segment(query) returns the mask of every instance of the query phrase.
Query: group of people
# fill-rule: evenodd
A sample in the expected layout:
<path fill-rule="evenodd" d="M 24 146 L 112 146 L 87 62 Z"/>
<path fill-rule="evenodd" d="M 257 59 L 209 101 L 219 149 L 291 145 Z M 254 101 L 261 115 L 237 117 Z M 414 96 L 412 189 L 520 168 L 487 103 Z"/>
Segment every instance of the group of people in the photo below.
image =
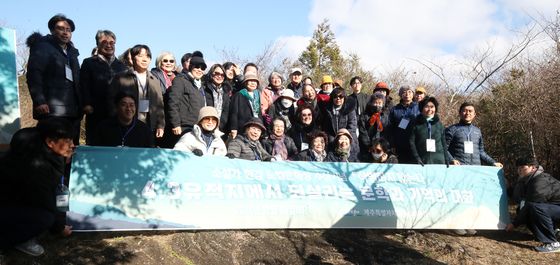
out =
<path fill-rule="evenodd" d="M 288 160 L 297 161 L 429 164 L 503 166 L 485 152 L 481 130 L 473 124 L 476 114 L 475 106 L 467 101 L 459 107 L 460 121 L 446 128 L 438 118 L 439 105 L 436 98 L 429 95 L 424 87 L 412 88 L 406 84 L 398 89 L 399 102 L 394 106 L 390 87 L 384 82 L 376 83 L 372 94 L 362 93 L 363 79 L 357 76 L 350 80 L 351 93 L 347 93 L 340 82 L 325 74 L 316 89 L 310 77 L 303 78 L 304 71 L 297 66 L 290 70 L 287 81 L 281 73 L 273 72 L 268 76 L 268 84 L 261 84 L 257 65 L 249 62 L 242 71 L 235 63 L 214 64 L 208 67 L 200 50 L 185 54 L 180 58 L 181 70 L 173 54 L 165 51 L 156 57 L 155 68 L 149 70 L 152 54 L 148 45 L 135 45 L 118 58 L 115 54 L 116 35 L 108 30 L 99 30 L 95 36 L 96 48 L 80 67 L 77 50 L 70 40 L 75 27 L 72 20 L 62 15 L 56 15 L 47 23 L 51 34 L 44 36 L 34 32 L 28 39 L 30 54 L 27 73 L 28 86 L 33 102 L 33 114 L 40 124 L 50 124 L 54 118 L 60 125 L 61 119 L 69 131 L 55 137 L 45 133 L 38 136 L 45 144 L 42 152 L 56 157 L 58 162 L 69 154 L 59 154 L 48 143 L 55 140 L 65 144 L 67 149 L 78 144 L 80 118 L 86 114 L 86 144 L 104 146 L 157 147 L 181 150 L 200 156 L 211 155 L 250 160 L 271 161 Z M 28 249 L 38 245 L 23 236 L 2 244 L 7 245 L 24 242 Z M 470 230 L 456 230 L 458 234 L 475 233 Z M 56 163 L 54 177 L 60 173 L 60 165 Z M 69 229 L 58 226 L 65 234 L 69 234 Z"/>

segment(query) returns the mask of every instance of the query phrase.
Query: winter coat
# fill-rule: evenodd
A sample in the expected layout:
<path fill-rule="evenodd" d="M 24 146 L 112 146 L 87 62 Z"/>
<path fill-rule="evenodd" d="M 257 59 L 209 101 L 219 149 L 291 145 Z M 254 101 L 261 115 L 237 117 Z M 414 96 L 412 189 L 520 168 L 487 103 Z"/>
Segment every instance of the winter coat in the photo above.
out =
<path fill-rule="evenodd" d="M 528 176 L 518 179 L 514 187 L 513 196 L 513 200 L 518 204 L 522 202 L 547 203 L 558 205 L 560 205 L 560 181 L 556 179 L 549 174 L 544 172 L 543 168 L 539 166 L 536 172 Z M 522 224 L 526 224 L 530 214 L 526 207 L 519 207 L 516 218 L 512 223 L 516 226 Z"/>
<path fill-rule="evenodd" d="M 477 127 L 471 124 L 461 123 L 456 124 L 448 127 L 445 131 L 445 137 L 448 148 L 448 155 L 451 160 L 457 160 L 464 165 L 481 165 L 483 161 L 486 165 L 493 165 L 497 162 L 493 159 L 485 152 L 481 130 Z M 473 142 L 473 153 L 469 154 L 465 153 L 464 144 L 467 140 Z"/>
<path fill-rule="evenodd" d="M 237 130 L 238 134 L 244 133 L 244 124 L 252 118 L 253 114 L 251 104 L 249 100 L 239 92 L 233 95 L 230 103 L 229 118 L 228 122 L 229 130 Z M 262 112 L 259 112 L 257 117 L 262 119 Z M 261 105 L 262 108 L 262 102 Z"/>
<path fill-rule="evenodd" d="M 296 122 L 288 132 L 288 134 L 293 140 L 295 144 L 298 151 L 302 151 L 310 147 L 310 146 L 308 138 L 311 134 L 313 132 L 318 129 L 317 128 L 314 121 L 309 126 L 305 126 L 301 123 L 300 122 Z M 307 144 L 307 148 L 302 148 L 302 143 L 303 143 Z"/>
<path fill-rule="evenodd" d="M 149 101 L 149 108 L 147 116 L 146 123 L 153 132 L 157 129 L 163 129 L 165 125 L 163 98 L 159 81 L 147 70 L 147 83 L 146 81 L 147 90 L 146 95 Z M 136 113 L 138 113 L 139 101 L 139 95 L 137 77 L 133 70 L 129 70 L 116 75 L 111 84 L 111 95 L 108 103 L 112 108 L 111 115 L 115 115 L 116 111 L 114 103 L 114 98 L 119 91 L 124 91 L 130 94 L 134 95 L 137 106 Z"/>
<path fill-rule="evenodd" d="M 253 160 L 270 161 L 272 157 L 264 148 L 260 142 L 258 141 L 250 143 L 250 140 L 244 135 L 239 135 L 234 139 L 228 143 L 228 149 L 227 156 L 231 158 L 238 158 L 246 160 Z"/>
<path fill-rule="evenodd" d="M 359 117 L 358 124 L 360 149 L 362 153 L 367 152 L 370 146 L 372 141 L 377 138 L 384 137 L 385 139 L 386 132 L 389 130 L 388 125 L 388 115 L 384 112 L 380 112 L 380 119 L 383 129 L 382 131 L 378 131 L 378 125 L 377 123 L 370 125 L 371 116 L 375 114 L 373 111 L 373 105 L 368 105 L 364 112 Z"/>
<path fill-rule="evenodd" d="M 220 131 L 216 129 L 213 133 L 213 139 L 209 146 L 207 145 L 202 136 L 202 130 L 198 124 L 195 124 L 192 131 L 186 134 L 184 134 L 176 144 L 174 148 L 176 150 L 180 150 L 190 152 L 192 152 L 197 149 L 202 151 L 203 155 L 225 156 L 227 153 L 226 145 L 220 137 L 224 134 Z"/>
<path fill-rule="evenodd" d="M 333 141 L 339 129 L 346 128 L 351 134 L 353 139 L 357 139 L 356 133 L 357 127 L 357 120 L 354 109 L 354 105 L 345 102 L 340 110 L 338 115 L 334 115 L 333 104 L 331 103 L 327 104 L 321 111 L 320 122 L 321 129 L 329 136 L 329 142 Z M 357 143 L 356 146 L 357 149 Z"/>
<path fill-rule="evenodd" d="M 40 105 L 48 104 L 50 113 L 46 115 L 41 115 L 33 111 L 33 119 L 39 119 L 52 116 L 74 118 L 80 118 L 82 113 L 81 92 L 79 88 L 79 76 L 80 66 L 78 61 L 79 51 L 74 47 L 72 43 L 67 44 L 66 54 L 52 35 L 43 36 L 38 33 L 33 33 L 27 40 L 27 44 L 30 49 L 26 78 L 31 98 L 32 98 L 34 108 Z M 66 70 L 67 64 L 71 70 L 73 81 L 69 81 L 66 77 Z"/>
<path fill-rule="evenodd" d="M 173 80 L 172 85 L 168 90 L 168 112 L 171 128 L 181 127 L 183 131 L 188 131 L 192 130 L 193 126 L 198 123 L 198 116 L 200 109 L 206 105 L 206 99 L 204 87 L 198 88 L 195 86 L 194 79 L 191 75 L 182 73 L 180 74 Z"/>
<path fill-rule="evenodd" d="M 311 149 L 305 149 L 294 156 L 292 160 L 295 161 L 300 161 L 317 162 L 317 160 L 314 154 Z M 328 160 L 328 153 L 327 155 L 322 162 L 332 162 Z"/>
<path fill-rule="evenodd" d="M 223 82 L 221 89 L 223 92 L 222 101 L 222 105 L 220 118 L 219 129 L 223 132 L 227 132 L 228 128 L 229 113 L 232 90 L 228 83 Z M 207 106 L 216 107 L 214 95 L 213 91 L 217 91 L 215 85 L 211 83 L 208 83 L 204 85 Z"/>
<path fill-rule="evenodd" d="M 167 91 L 169 87 L 167 87 L 167 83 L 165 78 L 165 74 L 164 71 L 158 68 L 153 68 L 149 71 L 159 80 L 160 84 L 161 89 L 162 87 L 162 92 L 164 95 Z M 177 72 L 173 72 L 177 77 L 178 73 Z"/>
<path fill-rule="evenodd" d="M 288 158 L 291 158 L 298 153 L 298 150 L 292 138 L 286 135 L 284 136 L 284 140 L 283 142 L 288 152 Z M 261 143 L 266 151 L 271 155 L 274 156 L 275 154 L 273 153 L 274 145 L 274 140 L 270 139 L 270 137 L 261 140 Z"/>
<path fill-rule="evenodd" d="M 117 146 L 140 147 L 148 148 L 154 146 L 154 137 L 149 127 L 143 122 L 137 119 L 128 126 L 122 126 L 116 117 L 112 117 L 103 121 L 98 125 L 95 136 L 92 143 L 93 146 Z"/>
<path fill-rule="evenodd" d="M 355 111 L 357 116 L 360 116 L 365 110 L 370 96 L 365 93 L 359 93 L 357 94 L 353 93 L 347 97 L 347 99 L 351 104 L 355 106 Z"/>
<path fill-rule="evenodd" d="M 291 81 L 287 86 L 287 89 L 291 89 L 294 93 L 295 98 L 297 98 L 299 99 L 302 95 L 303 86 L 303 82 L 300 82 L 294 85 Z"/>
<path fill-rule="evenodd" d="M 281 103 L 281 100 L 276 100 L 273 105 L 269 108 L 268 113 L 268 114 L 270 118 L 270 123 L 265 124 L 265 126 L 270 125 L 271 125 L 273 119 L 278 117 L 283 119 L 286 125 L 286 129 L 289 130 L 293 125 L 295 121 L 295 114 L 296 110 L 294 105 L 293 105 L 287 109 L 284 108 Z"/>
<path fill-rule="evenodd" d="M 357 157 L 357 153 L 356 150 L 353 150 L 351 149 L 348 157 L 347 160 L 343 159 L 343 157 L 334 151 L 329 151 L 327 155 L 326 161 L 331 162 L 359 162 Z"/>
<path fill-rule="evenodd" d="M 415 119 L 420 113 L 417 102 L 413 102 L 409 106 L 404 106 L 401 102 L 389 110 L 389 123 L 386 134 L 388 140 L 389 140 L 391 147 L 396 149 L 396 153 L 400 162 L 403 163 L 418 163 L 413 156 L 412 158 L 409 142 L 409 138 L 407 134 L 407 129 L 410 128 L 414 122 Z M 400 128 L 399 125 L 403 118 L 405 118 L 409 121 L 406 129 Z"/>
<path fill-rule="evenodd" d="M 115 58 L 111 64 L 103 59 L 99 56 L 95 55 L 84 60 L 80 72 L 80 85 L 83 97 L 84 105 L 91 105 L 95 111 L 91 115 L 102 120 L 109 117 L 111 105 L 107 105 L 111 82 L 116 74 L 129 70 L 122 62 Z"/>
<path fill-rule="evenodd" d="M 429 123 L 423 115 L 418 115 L 409 128 L 409 143 L 412 156 L 418 164 L 448 164 L 447 150 L 445 142 L 444 131 L 444 127 L 436 114 Z M 426 139 L 435 139 L 435 152 L 427 152 L 427 146 Z M 431 135 L 429 130 L 428 123 L 431 127 Z"/>

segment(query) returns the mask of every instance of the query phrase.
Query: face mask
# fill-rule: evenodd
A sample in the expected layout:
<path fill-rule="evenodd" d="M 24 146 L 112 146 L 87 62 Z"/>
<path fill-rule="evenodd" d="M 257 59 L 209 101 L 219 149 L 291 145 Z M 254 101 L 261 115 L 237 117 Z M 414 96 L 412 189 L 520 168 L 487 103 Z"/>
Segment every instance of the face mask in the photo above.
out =
<path fill-rule="evenodd" d="M 292 100 L 283 98 L 283 100 L 282 98 L 280 104 L 281 102 L 281 104 L 284 108 L 288 108 L 292 106 L 293 103 Z"/>
<path fill-rule="evenodd" d="M 380 106 L 374 105 L 372 109 L 374 113 L 377 113 L 381 111 L 382 109 L 382 107 Z"/>
<path fill-rule="evenodd" d="M 379 161 L 383 155 L 383 153 L 380 154 L 376 153 L 372 153 L 372 156 L 374 160 Z"/>

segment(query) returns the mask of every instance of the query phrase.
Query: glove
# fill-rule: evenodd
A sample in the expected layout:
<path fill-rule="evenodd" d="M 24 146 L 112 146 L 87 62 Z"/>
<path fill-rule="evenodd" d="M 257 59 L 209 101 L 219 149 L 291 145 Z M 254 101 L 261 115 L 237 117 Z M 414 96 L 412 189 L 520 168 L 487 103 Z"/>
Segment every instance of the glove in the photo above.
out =
<path fill-rule="evenodd" d="M 419 160 L 418 158 L 417 163 L 423 167 L 424 167 L 424 164 L 420 158 Z"/>
<path fill-rule="evenodd" d="M 227 157 L 231 159 L 234 159 L 236 157 L 232 154 L 226 154 L 226 158 Z"/>
<path fill-rule="evenodd" d="M 191 152 L 197 156 L 203 156 L 203 154 L 202 150 L 198 149 L 196 149 Z"/>

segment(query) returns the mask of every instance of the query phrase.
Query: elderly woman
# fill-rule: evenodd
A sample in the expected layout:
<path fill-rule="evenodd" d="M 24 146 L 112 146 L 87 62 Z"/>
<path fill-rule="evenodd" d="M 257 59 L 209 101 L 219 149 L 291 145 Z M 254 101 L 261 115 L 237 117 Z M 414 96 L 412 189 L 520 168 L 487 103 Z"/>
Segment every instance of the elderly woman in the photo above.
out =
<path fill-rule="evenodd" d="M 302 151 L 293 158 L 293 160 L 298 161 L 307 161 L 324 162 L 328 162 L 327 157 L 326 147 L 328 142 L 328 137 L 326 133 L 319 131 L 314 131 L 308 136 L 308 140 L 310 148 Z"/>
<path fill-rule="evenodd" d="M 111 93 L 113 93 L 109 98 L 108 106 L 113 106 L 115 95 L 120 91 L 124 91 L 133 95 L 137 103 L 137 115 L 138 119 L 147 124 L 155 135 L 157 139 L 163 137 L 165 124 L 164 114 L 163 95 L 160 83 L 155 76 L 148 71 L 152 56 L 149 47 L 145 45 L 135 45 L 130 51 L 133 65 L 133 69 L 117 75 L 113 80 L 111 84 Z M 112 113 L 117 113 L 114 106 Z"/>
<path fill-rule="evenodd" d="M 252 73 L 244 74 L 243 89 L 233 95 L 230 102 L 229 123 L 230 135 L 233 139 L 237 136 L 238 132 L 242 132 L 244 129 L 244 124 L 253 118 L 257 118 L 262 120 L 261 101 L 260 91 L 257 89 L 259 84 L 257 76 Z"/>
<path fill-rule="evenodd" d="M 177 73 L 177 66 L 175 58 L 173 54 L 169 52 L 162 52 L 156 59 L 156 68 L 151 69 L 151 73 L 160 81 L 160 85 L 164 93 L 171 87 L 173 79 L 174 79 Z"/>
<path fill-rule="evenodd" d="M 418 164 L 449 164 L 449 160 L 447 154 L 447 150 L 444 133 L 444 127 L 437 114 L 438 103 L 435 97 L 427 97 L 419 103 L 419 107 L 421 114 L 417 116 L 413 123 L 409 128 L 408 132 L 409 138 L 409 143 L 413 158 L 415 158 Z"/>
<path fill-rule="evenodd" d="M 284 80 L 283 76 L 280 73 L 276 72 L 271 72 L 268 78 L 269 86 L 265 89 L 268 89 L 271 93 L 273 103 L 274 102 L 287 90 L 282 84 L 283 84 Z M 292 95 L 294 94 L 292 89 Z"/>
<path fill-rule="evenodd" d="M 320 92 L 319 90 L 318 94 L 330 95 L 333 90 L 334 87 L 334 83 L 332 78 L 330 75 L 326 75 L 322 77 L 321 85 L 320 86 Z"/>
<path fill-rule="evenodd" d="M 266 138 L 261 141 L 266 151 L 273 156 L 278 160 L 287 160 L 296 154 L 298 150 L 294 143 L 293 139 L 285 134 L 286 130 L 286 124 L 284 119 L 277 117 L 272 120 L 270 135 Z"/>
<path fill-rule="evenodd" d="M 357 152 L 352 148 L 352 142 L 353 138 L 347 129 L 340 129 L 336 135 L 334 142 L 334 147 L 333 151 L 328 152 L 327 160 L 333 162 L 358 162 L 357 156 Z"/>
<path fill-rule="evenodd" d="M 368 149 L 371 145 L 371 142 L 375 139 L 384 136 L 386 131 L 385 129 L 388 124 L 388 113 L 384 112 L 385 97 L 383 94 L 376 92 L 369 98 L 364 111 L 359 117 L 358 122 L 359 137 L 360 159 L 369 157 Z"/>
<path fill-rule="evenodd" d="M 262 134 L 265 130 L 265 128 L 262 122 L 259 118 L 253 117 L 248 120 L 244 125 L 244 133 L 238 136 L 234 139 L 228 143 L 228 151 L 226 156 L 230 158 L 238 158 L 248 160 L 252 160 L 269 161 L 274 158 L 265 150 L 259 141 Z"/>
<path fill-rule="evenodd" d="M 223 134 L 218 128 L 219 122 L 220 122 L 217 110 L 213 107 L 208 106 L 202 108 L 199 112 L 197 125 L 195 124 L 192 131 L 182 136 L 173 149 L 191 152 L 198 156 L 208 155 L 225 156 L 227 152 L 225 144 L 221 138 Z"/>
<path fill-rule="evenodd" d="M 57 187 L 64 182 L 65 161 L 70 158 L 73 153 L 73 126 L 66 120 L 58 118 L 50 118 L 48 119 L 40 120 L 36 128 L 24 128 L 15 133 L 10 143 L 10 150 L 0 161 L 0 210 L 2 214 L 0 218 L 0 249 L 14 247 L 23 252 L 34 256 L 38 256 L 44 253 L 43 247 L 36 242 L 35 238 L 48 230 L 67 236 L 71 235 L 71 227 L 66 225 L 63 218 L 57 218 L 61 213 L 57 206 Z"/>

